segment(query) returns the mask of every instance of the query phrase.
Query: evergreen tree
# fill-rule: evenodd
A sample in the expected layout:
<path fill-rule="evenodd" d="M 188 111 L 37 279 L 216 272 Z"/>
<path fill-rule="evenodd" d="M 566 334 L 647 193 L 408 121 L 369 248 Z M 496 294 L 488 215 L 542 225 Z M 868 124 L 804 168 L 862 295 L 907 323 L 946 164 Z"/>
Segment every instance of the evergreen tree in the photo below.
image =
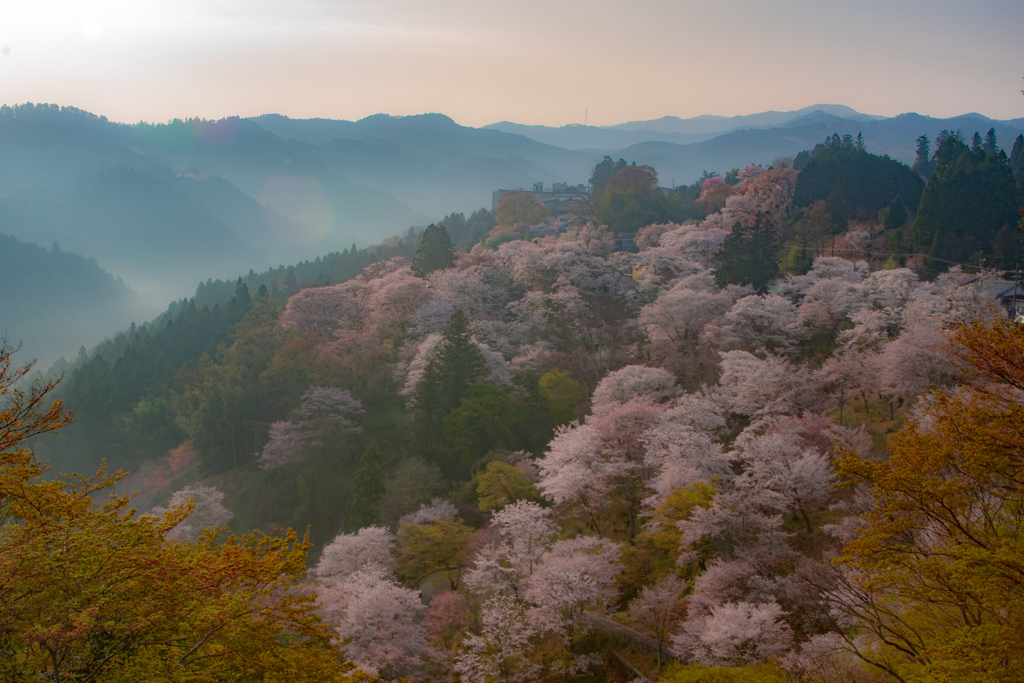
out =
<path fill-rule="evenodd" d="M 885 209 L 884 225 L 885 231 L 894 230 L 903 226 L 909 217 L 907 208 L 901 196 L 897 194 Z"/>
<path fill-rule="evenodd" d="M 1024 188 L 1024 134 L 1017 137 L 1014 143 L 1009 160 L 1009 164 L 1019 188 Z"/>
<path fill-rule="evenodd" d="M 998 149 L 996 133 L 994 128 L 990 128 L 985 137 L 982 147 L 983 151 L 987 154 L 997 154 Z"/>
<path fill-rule="evenodd" d="M 627 167 L 627 162 L 621 158 L 616 162 L 609 156 L 605 156 L 602 161 L 596 165 L 589 180 L 591 186 L 592 196 L 597 196 L 602 192 L 609 181 L 618 173 Z"/>
<path fill-rule="evenodd" d="M 934 162 L 930 159 L 931 151 L 930 139 L 925 135 L 921 135 L 917 140 L 917 145 L 916 158 L 911 170 L 917 173 L 923 178 L 927 180 L 934 171 Z"/>
<path fill-rule="evenodd" d="M 412 271 L 416 276 L 421 278 L 434 271 L 449 268 L 454 265 L 454 250 L 450 236 L 444 226 L 431 224 L 424 230 L 418 250 L 411 266 Z"/>
<path fill-rule="evenodd" d="M 1006 223 L 994 237 L 992 250 L 996 267 L 1009 270 L 1015 268 L 1024 261 L 1024 219 L 1016 227 Z"/>
<path fill-rule="evenodd" d="M 962 134 L 942 131 L 934 159 L 936 167 L 923 192 L 914 225 L 914 242 L 918 245 L 932 245 L 929 255 L 946 260 L 963 262 L 978 251 L 991 253 L 995 236 L 1005 224 L 1016 225 L 1019 199 L 1010 164 L 1004 154 L 986 154 L 981 150 L 973 151 L 964 143 Z"/>
<path fill-rule="evenodd" d="M 416 391 L 415 403 L 416 407 L 414 433 L 417 440 L 415 446 L 424 458 L 437 463 L 449 478 L 457 478 L 467 473 L 456 454 L 445 448 L 444 418 L 459 406 L 469 393 L 471 388 L 486 372 L 486 366 L 483 356 L 472 340 L 467 318 L 461 309 L 457 309 L 449 322 L 435 355 L 427 365 Z"/>
<path fill-rule="evenodd" d="M 377 520 L 377 511 L 385 492 L 385 488 L 380 450 L 376 442 L 371 442 L 363 453 L 361 461 L 353 476 L 351 496 L 347 507 L 346 526 L 351 532 L 374 524 Z"/>
<path fill-rule="evenodd" d="M 926 158 L 929 146 L 925 135 L 918 139 L 918 162 L 913 170 L 899 162 L 884 156 L 873 155 L 858 147 L 852 139 L 848 141 L 833 135 L 822 144 L 817 145 L 810 154 L 810 159 L 798 177 L 793 199 L 793 206 L 800 209 L 820 200 L 826 200 L 832 221 L 833 231 L 839 233 L 845 231 L 849 220 L 863 214 L 875 215 L 889 204 L 896 195 L 900 195 L 908 206 L 917 206 L 924 186 L 919 165 L 921 158 Z"/>
<path fill-rule="evenodd" d="M 480 351 L 472 340 L 467 317 L 461 309 L 457 309 L 452 316 L 445 330 L 437 353 L 431 363 L 435 365 L 438 376 L 438 398 L 446 413 L 458 407 L 470 388 L 486 371 L 486 364 Z"/>
<path fill-rule="evenodd" d="M 248 288 L 240 276 L 236 282 L 235 291 L 233 296 L 228 305 L 228 320 L 229 324 L 239 323 L 252 306 L 252 300 Z"/>
<path fill-rule="evenodd" d="M 743 220 L 736 223 L 731 233 L 725 240 L 721 249 L 715 256 L 715 281 L 721 287 L 731 284 L 749 284 L 762 293 L 767 289 L 768 283 L 779 276 L 778 256 L 782 245 L 771 216 L 764 212 L 758 212 L 751 221 Z"/>

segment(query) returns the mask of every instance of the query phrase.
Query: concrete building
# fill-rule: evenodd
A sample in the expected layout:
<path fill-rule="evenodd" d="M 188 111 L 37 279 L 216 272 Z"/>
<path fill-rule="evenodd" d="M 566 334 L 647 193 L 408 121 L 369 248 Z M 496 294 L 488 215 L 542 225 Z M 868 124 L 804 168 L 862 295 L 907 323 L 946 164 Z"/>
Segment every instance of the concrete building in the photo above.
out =
<path fill-rule="evenodd" d="M 554 183 L 550 190 L 545 190 L 543 182 L 536 182 L 531 190 L 520 189 L 516 190 L 499 189 L 492 193 L 492 212 L 496 212 L 501 199 L 507 194 L 514 192 L 520 192 L 532 196 L 551 211 L 552 215 L 557 216 L 570 211 L 573 204 L 579 200 L 589 198 L 590 188 L 582 184 L 571 186 L 565 183 Z"/>

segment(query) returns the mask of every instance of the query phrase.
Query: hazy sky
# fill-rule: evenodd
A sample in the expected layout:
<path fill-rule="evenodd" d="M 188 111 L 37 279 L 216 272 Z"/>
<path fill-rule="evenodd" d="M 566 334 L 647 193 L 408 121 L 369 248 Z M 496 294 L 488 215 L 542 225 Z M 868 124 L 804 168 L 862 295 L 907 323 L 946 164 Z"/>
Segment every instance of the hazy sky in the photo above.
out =
<path fill-rule="evenodd" d="M 381 112 L 402 115 L 442 111 L 464 125 L 478 126 L 502 120 L 551 125 L 585 122 L 601 125 L 672 115 L 747 114 L 771 109 L 791 110 L 818 103 L 845 104 L 866 113 L 888 115 L 911 111 L 941 117 L 976 111 L 1000 119 L 1024 117 L 1024 0 L 860 0 L 851 3 L 832 0 L 564 0 L 495 2 L 475 0 L 0 0 L 0 97 L 9 104 L 31 101 L 73 105 L 119 121 L 165 121 L 173 117 L 251 115 L 274 112 L 291 116 L 354 119 Z"/>

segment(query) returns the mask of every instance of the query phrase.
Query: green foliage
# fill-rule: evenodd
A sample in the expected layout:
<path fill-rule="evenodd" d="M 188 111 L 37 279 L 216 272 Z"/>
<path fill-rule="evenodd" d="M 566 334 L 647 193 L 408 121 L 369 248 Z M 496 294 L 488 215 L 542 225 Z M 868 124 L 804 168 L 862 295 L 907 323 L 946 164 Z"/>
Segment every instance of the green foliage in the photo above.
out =
<path fill-rule="evenodd" d="M 454 245 L 458 250 L 467 252 L 476 244 L 486 237 L 495 224 L 494 216 L 485 207 L 471 213 L 468 220 L 462 212 L 454 212 L 442 219 L 441 224 L 448 232 Z"/>
<path fill-rule="evenodd" d="M 926 180 L 934 173 L 935 168 L 935 164 L 930 157 L 930 139 L 925 135 L 921 135 L 917 140 L 917 145 L 916 158 L 911 170 L 917 173 Z"/>
<path fill-rule="evenodd" d="M 957 134 L 945 133 L 940 136 L 934 158 L 936 168 L 923 193 L 913 228 L 915 245 L 930 245 L 929 255 L 940 259 L 963 262 L 977 251 L 991 253 L 993 240 L 1004 225 L 1017 223 L 1017 211 L 1021 201 L 1008 160 L 1002 152 L 988 153 L 982 148 L 972 151 Z"/>
<path fill-rule="evenodd" d="M 348 503 L 345 523 L 350 532 L 375 524 L 377 520 L 377 511 L 385 493 L 381 452 L 376 442 L 370 442 L 363 454 L 360 465 L 355 471 L 352 482 L 351 496 Z"/>
<path fill-rule="evenodd" d="M 1008 269 L 1015 268 L 1024 261 L 1024 218 L 1014 227 L 1009 224 L 1004 225 L 996 235 L 993 241 L 992 249 L 994 260 L 994 265 L 999 268 Z"/>
<path fill-rule="evenodd" d="M 47 444 L 47 456 L 67 469 L 88 469 L 97 467 L 103 458 L 114 459 L 124 465 L 133 466 L 149 454 L 174 448 L 188 433 L 156 397 L 165 396 L 179 383 L 178 377 L 187 362 L 199 367 L 197 359 L 229 340 L 232 330 L 246 319 L 252 302 L 247 300 L 247 292 L 239 288 L 240 299 L 233 297 L 226 306 L 199 307 L 193 300 L 151 326 L 135 327 L 100 346 L 91 358 L 82 360 L 73 371 L 64 398 L 76 415 L 76 425 L 59 438 Z M 252 315 L 267 318 L 276 326 L 277 303 L 258 299 L 258 310 Z M 155 397 L 136 411 L 136 407 L 147 395 Z"/>
<path fill-rule="evenodd" d="M 952 391 L 934 392 L 924 412 L 890 439 L 887 459 L 863 458 L 847 452 L 838 465 L 839 475 L 871 485 L 872 507 L 861 516 L 857 536 L 848 542 L 838 562 L 849 567 L 848 579 L 862 598 L 843 608 L 856 619 L 859 632 L 877 635 L 877 647 L 861 649 L 867 662 L 903 680 L 938 681 L 1017 681 L 1024 666 L 1024 541 L 1020 532 L 1024 518 L 1024 496 L 1020 485 L 1024 472 L 1024 433 L 1019 429 L 1024 419 L 1024 331 L 1002 315 L 958 327 L 951 337 L 948 349 L 970 379 Z"/>
<path fill-rule="evenodd" d="M 598 198 L 596 222 L 602 225 L 607 225 L 613 233 L 634 232 L 647 225 L 681 220 L 684 213 L 681 198 L 677 193 L 664 192 L 659 189 L 657 172 L 651 166 L 637 166 L 633 165 L 623 169 L 610 179 Z"/>
<path fill-rule="evenodd" d="M 713 667 L 697 664 L 685 665 L 673 662 L 658 679 L 658 683 L 785 683 L 789 680 L 785 671 L 774 665 L 768 664 L 734 668 L 726 667 Z"/>
<path fill-rule="evenodd" d="M 621 594 L 631 598 L 644 586 L 652 583 L 661 577 L 681 571 L 677 563 L 682 535 L 677 523 L 688 518 L 696 507 L 707 507 L 718 489 L 711 483 L 697 481 L 684 488 L 671 491 L 659 505 L 636 538 L 633 544 L 624 548 L 622 559 L 624 570 L 617 579 Z M 697 548 L 700 569 L 710 556 L 712 549 L 708 547 Z M 694 567 L 687 570 L 692 574 Z"/>
<path fill-rule="evenodd" d="M 441 472 L 438 466 L 419 457 L 413 457 L 402 461 L 390 469 L 390 473 L 385 482 L 385 493 L 380 508 L 380 522 L 391 525 L 396 524 L 402 515 L 416 510 L 421 504 L 430 502 L 433 498 L 443 493 L 446 488 Z"/>
<path fill-rule="evenodd" d="M 1024 189 L 1024 134 L 1020 134 L 1015 141 L 1009 159 L 1009 164 L 1019 189 Z"/>
<path fill-rule="evenodd" d="M 427 365 L 416 391 L 415 429 L 416 447 L 424 457 L 438 463 L 449 477 L 466 474 L 468 465 L 459 457 L 459 453 L 446 452 L 443 446 L 445 416 L 457 408 L 468 394 L 470 389 L 485 373 L 486 365 L 482 355 L 472 340 L 467 318 L 461 309 L 457 309 L 449 322 L 435 355 Z"/>
<path fill-rule="evenodd" d="M 399 556 L 395 564 L 396 574 L 414 586 L 433 573 L 443 571 L 449 582 L 451 590 L 457 591 L 463 570 L 462 549 L 473 530 L 460 520 L 453 521 L 437 520 L 429 523 L 421 524 L 401 523 L 398 533 L 398 548 Z"/>
<path fill-rule="evenodd" d="M 898 229 L 904 225 L 909 217 L 909 213 L 901 195 L 897 195 L 884 209 L 884 218 L 883 223 L 885 230 L 889 231 Z"/>
<path fill-rule="evenodd" d="M 477 490 L 480 510 L 487 511 L 505 506 L 521 500 L 534 500 L 539 498 L 539 494 L 536 488 L 526 477 L 521 470 L 507 463 L 496 460 L 489 463 L 483 472 L 477 476 Z"/>
<path fill-rule="evenodd" d="M 924 184 L 920 177 L 905 165 L 886 156 L 871 155 L 856 145 L 852 138 L 833 135 L 811 152 L 807 163 L 798 176 L 793 201 L 794 207 L 803 208 L 819 200 L 827 200 L 834 232 L 839 233 L 844 231 L 849 220 L 860 215 L 873 217 L 897 196 L 901 196 L 905 203 L 915 207 L 919 202 Z"/>
<path fill-rule="evenodd" d="M 584 385 L 572 376 L 570 371 L 554 369 L 547 372 L 538 379 L 539 390 L 556 425 L 563 425 L 583 417 L 589 398 L 589 393 Z"/>
<path fill-rule="evenodd" d="M 452 456 L 459 464 L 463 472 L 467 472 L 478 459 L 493 450 L 510 447 L 514 441 L 515 408 L 508 390 L 491 383 L 484 383 L 471 388 L 457 407 L 443 417 L 445 440 Z"/>
<path fill-rule="evenodd" d="M 424 230 L 419 247 L 411 264 L 412 272 L 418 277 L 424 277 L 431 272 L 452 267 L 454 263 L 454 249 L 449 234 L 443 225 L 438 226 L 431 224 Z"/>
<path fill-rule="evenodd" d="M 811 247 L 811 243 L 805 238 L 801 236 L 797 239 L 796 243 L 788 252 L 786 263 L 786 272 L 796 275 L 804 274 L 809 271 L 813 264 L 813 251 Z"/>
<path fill-rule="evenodd" d="M 627 162 L 621 158 L 616 162 L 609 156 L 605 156 L 602 161 L 595 166 L 589 181 L 591 188 L 592 195 L 597 196 L 601 194 L 608 183 L 614 176 L 628 166 Z"/>
<path fill-rule="evenodd" d="M 768 283 L 780 275 L 778 260 L 782 244 L 779 239 L 773 219 L 768 213 L 758 212 L 752 219 L 738 221 L 714 258 L 716 283 L 721 287 L 731 284 L 751 285 L 756 290 L 763 293 L 767 288 Z"/>
<path fill-rule="evenodd" d="M 519 223 L 534 225 L 540 223 L 551 214 L 549 209 L 529 193 L 515 191 L 517 192 L 508 192 L 503 195 L 496 209 L 495 216 L 495 224 L 503 226 L 509 226 Z"/>
<path fill-rule="evenodd" d="M 152 314 L 149 305 L 118 278 L 105 271 L 93 260 L 63 251 L 56 243 L 48 249 L 0 234 L 0 290 L 6 293 L 0 299 L 0 320 L 8 333 L 13 334 L 38 357 L 53 359 L 73 348 L 69 339 L 98 339 L 133 318 L 141 320 Z M 0 206 L 0 229 L 9 230 L 9 218 Z"/>

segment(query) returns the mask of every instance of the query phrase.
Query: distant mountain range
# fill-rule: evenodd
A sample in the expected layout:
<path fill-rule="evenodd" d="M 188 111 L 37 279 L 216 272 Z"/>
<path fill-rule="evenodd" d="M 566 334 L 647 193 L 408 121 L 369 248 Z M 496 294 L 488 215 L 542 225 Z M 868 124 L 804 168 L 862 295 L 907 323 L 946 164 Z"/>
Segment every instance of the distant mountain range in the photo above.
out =
<path fill-rule="evenodd" d="M 855 121 L 869 121 L 883 118 L 862 114 L 842 105 L 817 105 L 794 111 L 786 112 L 769 111 L 757 114 L 728 117 L 705 115 L 684 119 L 674 116 L 667 116 L 654 120 L 630 122 L 602 127 L 574 124 L 560 127 L 530 126 L 509 122 L 498 122 L 484 128 L 522 135 L 547 144 L 578 150 L 608 150 L 628 147 L 643 142 L 657 141 L 687 144 L 698 142 L 735 130 L 779 126 L 818 111 Z"/>
<path fill-rule="evenodd" d="M 811 148 L 833 133 L 863 135 L 868 150 L 910 163 L 920 134 L 934 139 L 942 129 L 962 129 L 967 136 L 993 128 L 1006 149 L 1024 129 L 1024 119 L 994 121 L 974 113 L 944 120 L 911 114 L 888 118 L 867 115 L 839 105 L 818 105 L 791 112 L 770 112 L 738 117 L 667 117 L 606 127 L 582 126 L 548 127 L 501 123 L 481 128 L 465 127 L 440 114 L 400 117 L 377 115 L 353 122 L 322 119 L 293 119 L 273 113 L 253 118 L 124 125 L 69 107 L 25 105 L 0 108 L 0 232 L 45 247 L 58 241 L 65 250 L 80 254 L 160 304 L 193 293 L 197 282 L 210 278 L 234 279 L 238 274 L 303 260 L 357 243 L 362 247 L 454 212 L 490 207 L 492 191 L 556 182 L 585 183 L 604 154 L 655 167 L 664 186 L 693 183 L 705 170 L 722 173 L 752 163 L 767 165 Z"/>

